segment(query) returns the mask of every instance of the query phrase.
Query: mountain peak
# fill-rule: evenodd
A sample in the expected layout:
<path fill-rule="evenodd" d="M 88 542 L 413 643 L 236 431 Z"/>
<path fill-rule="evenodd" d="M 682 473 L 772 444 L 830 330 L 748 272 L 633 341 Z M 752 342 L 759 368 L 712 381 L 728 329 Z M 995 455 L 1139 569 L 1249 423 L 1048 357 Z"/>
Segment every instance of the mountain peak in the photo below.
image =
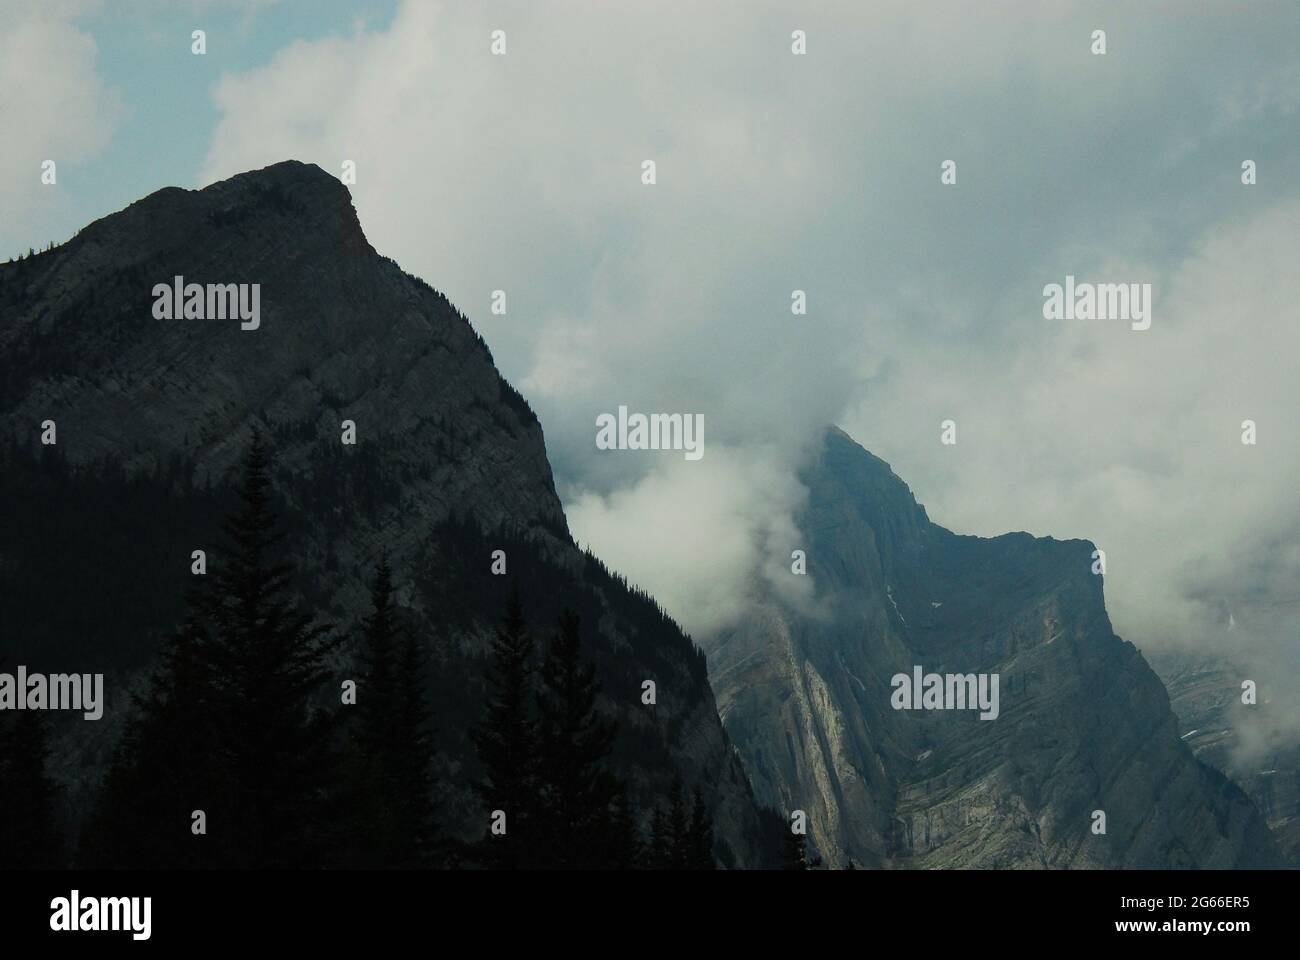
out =
<path fill-rule="evenodd" d="M 711 806 L 719 861 L 749 866 L 766 860 L 758 812 L 722 727 L 697 648 L 662 611 L 573 544 L 547 459 L 541 425 L 522 397 L 502 379 L 483 340 L 444 296 L 366 243 L 347 188 L 316 166 L 289 160 L 196 190 L 164 189 L 87 227 L 70 242 L 0 269 L 0 503 L 20 503 L 32 524 L 0 523 L 0 608 L 6 615 L 0 660 L 59 663 L 97 658 L 122 682 L 108 698 L 104 730 L 114 737 L 159 645 L 183 619 L 192 550 L 210 551 L 214 569 L 237 548 L 223 541 L 215 514 L 254 429 L 266 439 L 284 553 L 303 601 L 352 639 L 370 612 L 375 564 L 383 557 L 393 570 L 393 612 L 439 665 L 426 679 L 440 718 L 436 735 L 449 775 L 439 802 L 451 834 L 465 841 L 482 837 L 476 746 L 468 736 L 488 695 L 484 667 L 511 582 L 540 636 L 569 608 L 583 618 L 584 658 L 596 664 L 606 696 L 600 713 L 617 716 L 629 739 L 614 755 L 637 809 L 649 812 L 679 782 L 700 787 Z M 72 734 L 59 747 L 58 769 L 76 772 L 67 788 L 82 815 L 113 749 L 103 740 Z M 84 581 L 82 563 L 92 555 L 126 577 L 122 588 Z M 645 710 L 640 685 L 646 678 L 658 685 L 655 710 Z M 48 605 L 36 584 L 58 591 Z"/>
<path fill-rule="evenodd" d="M 882 461 L 834 426 L 825 432 L 822 454 L 801 476 L 809 495 L 799 522 L 816 604 L 793 604 L 777 591 L 758 596 L 739 624 L 704 641 L 720 710 L 761 804 L 810 810 L 808 843 L 831 861 L 879 867 L 1221 867 L 1271 865 L 1277 856 L 1263 820 L 1241 792 L 1197 762 L 1181 742 L 1165 690 L 1136 649 L 1113 634 L 1087 540 L 1060 541 L 1017 532 L 992 538 L 958 535 L 930 522 L 904 482 Z M 1000 689 L 996 718 L 960 709 L 901 707 L 893 698 L 897 679 L 919 673 L 996 679 Z M 1090 812 L 1099 808 L 1124 825 L 1125 843 L 1112 844 L 1090 832 Z"/>
<path fill-rule="evenodd" d="M 273 163 L 261 168 L 245 171 L 215 183 L 241 183 L 258 181 L 269 182 L 288 182 L 315 183 L 323 187 L 349 192 L 340 180 L 327 172 L 317 164 L 293 159 L 287 159 Z"/>
<path fill-rule="evenodd" d="M 304 470 L 317 442 L 332 435 L 335 444 L 346 419 L 370 442 L 401 436 L 404 454 L 419 463 L 476 450 L 486 477 L 465 476 L 460 498 L 484 496 L 485 519 L 536 519 L 562 527 L 562 511 L 553 490 L 539 424 L 511 387 L 502 381 L 483 342 L 443 295 L 408 275 L 366 242 L 347 187 L 316 165 L 289 160 L 193 190 L 165 188 L 89 225 L 67 244 L 0 268 L 0 407 L 17 415 L 0 421 L 0 435 L 11 430 L 31 444 L 30 424 L 53 418 L 59 425 L 59 451 L 75 465 L 121 455 L 131 468 L 150 468 L 181 454 L 207 475 L 221 476 L 234 463 L 252 425 L 286 433 L 280 462 Z M 434 515 L 446 514 L 451 496 L 424 504 Z M 256 319 L 235 316 L 234 309 L 255 311 Z"/>
<path fill-rule="evenodd" d="M 175 250 L 200 248 L 209 242 L 223 246 L 274 233 L 293 233 L 295 244 L 310 245 L 314 239 L 330 243 L 313 249 L 317 255 L 374 252 L 365 238 L 347 186 L 315 164 L 288 160 L 226 178 L 196 190 L 165 186 L 119 211 L 94 221 L 54 251 L 63 254 L 99 253 L 77 267 L 93 269 L 101 258 L 120 263 L 123 255 L 137 260 Z"/>
<path fill-rule="evenodd" d="M 837 425 L 832 425 L 827 429 L 825 437 L 826 456 L 846 465 L 852 464 L 853 471 L 861 479 L 869 476 L 884 484 L 896 486 L 904 494 L 915 502 L 908 485 L 893 470 L 890 464 L 874 454 Z"/>
<path fill-rule="evenodd" d="M 269 193 L 279 193 L 304 204 L 314 201 L 333 203 L 344 201 L 351 207 L 351 195 L 346 185 L 339 179 L 315 164 L 289 159 L 259 169 L 247 171 L 213 183 L 196 192 L 202 194 L 210 193 L 224 198 L 254 200 L 262 199 Z"/>

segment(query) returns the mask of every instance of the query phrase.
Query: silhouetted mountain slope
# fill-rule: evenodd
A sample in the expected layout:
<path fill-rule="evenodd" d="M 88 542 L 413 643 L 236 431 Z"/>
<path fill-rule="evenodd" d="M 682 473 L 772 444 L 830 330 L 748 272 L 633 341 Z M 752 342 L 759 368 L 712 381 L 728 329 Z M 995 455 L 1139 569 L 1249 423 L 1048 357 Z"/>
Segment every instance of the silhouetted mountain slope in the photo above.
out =
<path fill-rule="evenodd" d="M 1014 533 L 990 539 L 956 535 L 934 524 L 887 465 L 835 429 L 826 436 L 821 456 L 803 478 L 811 493 L 801 524 L 817 596 L 814 610 L 799 611 L 773 597 L 756 607 L 743 625 L 707 643 L 711 678 L 728 730 L 741 752 L 760 803 L 809 811 L 813 843 L 833 862 L 899 867 L 1225 867 L 1272 864 L 1277 856 L 1263 821 L 1243 792 L 1183 746 L 1165 689 L 1135 648 L 1113 634 L 1102 600 L 1102 577 L 1091 574 L 1093 545 Z M 1001 713 L 983 721 L 969 710 L 893 710 L 891 677 L 918 667 L 939 674 L 998 673 Z M 1105 811 L 1106 835 L 1092 834 L 1094 810 Z"/>
<path fill-rule="evenodd" d="M 464 838 L 479 837 L 488 822 L 469 789 L 476 769 L 467 729 L 480 718 L 484 663 L 508 579 L 518 579 L 530 627 L 544 638 L 564 605 L 579 610 L 605 693 L 600 706 L 621 724 L 613 760 L 645 817 L 653 800 L 665 800 L 674 774 L 702 787 L 714 817 L 718 855 L 728 865 L 758 863 L 759 821 L 744 775 L 719 722 L 701 654 L 656 605 L 574 546 L 555 490 L 540 425 L 522 398 L 501 378 L 483 341 L 447 299 L 375 252 L 366 241 L 344 185 L 315 166 L 287 161 L 195 191 L 167 188 L 87 227 L 63 246 L 0 268 L 0 497 L 15 521 L 0 524 L 0 659 L 36 670 L 108 672 L 108 707 L 102 722 L 58 717 L 52 768 L 65 793 L 68 829 L 76 829 L 112 750 L 129 698 L 181 611 L 193 549 L 207 549 L 217 565 L 217 523 L 229 505 L 231 475 L 255 425 L 271 437 L 277 503 L 287 521 L 289 553 L 309 604 L 355 639 L 377 560 L 387 553 L 400 614 L 430 645 L 438 738 L 445 751 L 442 806 Z M 260 326 L 245 331 L 237 319 L 155 319 L 153 288 L 177 276 L 199 284 L 260 284 Z M 336 664 L 339 682 L 354 674 L 352 641 Z M 492 550 L 506 550 L 508 575 L 491 575 Z M 42 422 L 55 421 L 57 445 L 41 446 Z M 657 682 L 657 705 L 640 702 L 644 680 Z M 340 442 L 344 420 L 355 422 L 356 446 Z"/>

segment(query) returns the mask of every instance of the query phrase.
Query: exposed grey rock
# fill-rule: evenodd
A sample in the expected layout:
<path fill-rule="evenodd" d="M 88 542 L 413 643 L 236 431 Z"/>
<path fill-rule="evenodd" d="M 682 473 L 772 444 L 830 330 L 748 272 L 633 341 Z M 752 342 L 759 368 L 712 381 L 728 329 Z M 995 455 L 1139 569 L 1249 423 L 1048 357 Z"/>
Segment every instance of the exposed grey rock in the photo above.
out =
<path fill-rule="evenodd" d="M 1266 675 L 1233 662 L 1231 655 L 1214 656 L 1170 649 L 1148 655 L 1152 665 L 1168 688 L 1172 707 L 1178 718 L 1183 742 L 1203 761 L 1238 783 L 1259 807 L 1288 866 L 1300 866 L 1300 750 L 1291 727 L 1273 715 L 1272 704 L 1262 694 L 1253 705 L 1242 704 L 1242 680 L 1247 679 L 1266 680 Z"/>
<path fill-rule="evenodd" d="M 956 535 L 934 524 L 889 467 L 836 429 L 828 434 L 820 457 L 804 478 L 811 495 L 800 526 L 807 538 L 808 575 L 816 580 L 817 610 L 799 611 L 771 596 L 735 629 L 707 643 L 712 681 L 723 716 L 762 803 L 809 812 L 811 840 L 829 863 L 901 868 L 1231 867 L 1272 864 L 1277 856 L 1262 818 L 1240 788 L 1197 760 L 1183 743 L 1164 688 L 1135 647 L 1114 635 L 1104 608 L 1101 577 L 1091 574 L 1093 545 L 1014 533 L 990 539 Z M 890 678 L 918 666 L 935 673 L 999 673 L 1000 717 L 981 721 L 970 711 L 894 711 Z M 1106 812 L 1106 835 L 1091 834 L 1093 810 Z"/>

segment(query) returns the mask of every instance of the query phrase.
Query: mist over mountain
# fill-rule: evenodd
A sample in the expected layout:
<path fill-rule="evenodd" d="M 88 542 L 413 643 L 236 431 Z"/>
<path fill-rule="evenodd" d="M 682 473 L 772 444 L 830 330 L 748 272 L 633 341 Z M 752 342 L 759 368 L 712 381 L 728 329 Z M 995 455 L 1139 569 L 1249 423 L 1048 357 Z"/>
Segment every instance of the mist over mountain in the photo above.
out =
<path fill-rule="evenodd" d="M 817 585 L 815 616 L 772 596 L 754 606 L 740 626 L 706 640 L 710 674 L 728 730 L 736 742 L 761 802 L 810 810 L 810 836 L 830 861 L 879 867 L 1062 868 L 1217 868 L 1274 865 L 1278 854 L 1263 820 L 1241 788 L 1195 758 L 1183 742 L 1164 687 L 1135 647 L 1114 635 L 1106 614 L 1092 544 L 1011 533 L 990 539 L 956 535 L 934 524 L 888 465 L 833 429 L 804 479 L 810 494 L 800 524 L 806 535 L 807 577 Z M 998 674 L 1001 700 L 996 718 L 984 720 L 968 709 L 898 710 L 892 704 L 891 679 L 921 667 L 927 674 Z M 1105 816 L 1105 833 L 1094 832 L 1098 810 Z"/>
<path fill-rule="evenodd" d="M 1237 660 L 1227 653 L 1216 656 L 1179 651 L 1153 653 L 1149 660 L 1166 685 L 1180 725 L 1181 737 L 1199 759 L 1225 774 L 1249 793 L 1267 822 L 1283 857 L 1291 866 L 1300 865 L 1300 746 L 1295 739 L 1293 722 L 1284 699 L 1272 695 L 1271 674 L 1257 661 Z M 1240 690 L 1244 679 L 1257 684 L 1261 691 L 1254 704 L 1243 704 Z"/>
<path fill-rule="evenodd" d="M 0 666 L 106 674 L 107 701 L 102 722 L 58 715 L 49 725 L 53 814 L 70 847 L 85 843 L 101 782 L 118 746 L 132 702 L 187 612 L 192 550 L 205 549 L 219 569 L 222 519 L 234 509 L 239 465 L 255 431 L 272 451 L 271 486 L 301 604 L 344 638 L 328 659 L 329 693 L 356 675 L 377 564 L 391 565 L 394 614 L 428 655 L 418 680 L 436 716 L 435 804 L 449 833 L 468 844 L 482 834 L 488 815 L 475 789 L 484 769 L 473 732 L 482 717 L 495 635 L 515 585 L 530 629 L 549 637 L 566 609 L 578 613 L 599 687 L 598 714 L 619 728 L 607 764 L 627 785 L 640 830 L 650 836 L 660 813 L 683 820 L 676 784 L 698 793 L 712 827 L 709 859 L 728 867 L 771 866 L 773 814 L 807 813 L 811 849 L 831 867 L 946 868 L 1243 867 L 1281 862 L 1269 825 L 1290 824 L 1295 795 L 1255 790 L 1269 821 L 1240 787 L 1192 754 L 1159 679 L 1135 647 L 1113 634 L 1089 544 L 1013 533 L 989 539 L 956 535 L 936 525 L 890 468 L 836 428 L 804 439 L 810 459 L 796 483 L 772 465 L 779 452 L 737 450 L 679 466 L 706 495 L 671 509 L 673 482 L 612 505 L 578 503 L 587 523 L 639 513 L 689 537 L 728 528 L 727 493 L 748 485 L 738 536 L 710 548 L 737 561 L 715 571 L 725 586 L 700 649 L 649 595 L 576 545 L 555 487 L 540 423 L 525 399 L 501 377 L 484 342 L 447 298 L 370 247 L 344 185 L 314 165 L 286 161 L 193 191 L 167 188 L 86 227 L 65 244 L 0 266 L 0 489 L 10 517 L 0 528 Z M 997 678 L 996 709 L 897 709 L 898 679 L 915 673 Z M 674 601 L 691 588 L 695 570 L 673 583 Z M 203 284 L 202 305 L 184 291 Z M 337 694 L 317 708 L 340 710 Z"/>

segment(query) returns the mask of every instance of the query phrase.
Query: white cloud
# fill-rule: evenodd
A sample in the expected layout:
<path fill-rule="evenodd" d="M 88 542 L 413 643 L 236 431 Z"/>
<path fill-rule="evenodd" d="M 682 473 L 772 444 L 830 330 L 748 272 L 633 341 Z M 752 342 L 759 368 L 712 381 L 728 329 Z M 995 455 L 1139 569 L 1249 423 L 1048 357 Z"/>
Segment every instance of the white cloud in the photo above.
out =
<path fill-rule="evenodd" d="M 1300 382 L 1294 374 L 1300 331 L 1292 321 L 1296 294 L 1290 264 L 1300 250 L 1300 201 L 1290 199 L 1236 224 L 1223 224 L 1200 238 L 1182 261 L 1160 272 L 1148 264 L 1110 264 L 1108 277 L 1154 280 L 1157 292 L 1152 328 L 1134 333 L 1124 321 L 1049 321 L 1041 319 L 1041 297 L 1026 298 L 1018 307 L 1028 331 L 1013 355 L 957 342 L 901 349 L 891 374 L 872 383 L 859 410 L 845 418 L 846 429 L 871 443 L 911 485 L 936 521 L 965 532 L 989 535 L 1021 528 L 1035 534 L 1092 539 L 1107 552 L 1106 601 L 1118 631 L 1141 645 L 1191 645 L 1218 652 L 1246 642 L 1276 654 L 1283 639 L 1293 644 L 1294 610 L 1288 627 L 1250 608 L 1300 593 L 1300 558 L 1280 546 L 1300 530 L 1300 502 L 1294 485 L 1300 473 Z M 958 445 L 940 446 L 938 421 L 951 415 L 958 423 Z M 1241 444 L 1241 423 L 1248 418 L 1258 422 L 1258 445 Z M 1230 602 L 1241 625 L 1236 636 L 1227 638 L 1226 611 Z"/>
<path fill-rule="evenodd" d="M 539 408 L 575 531 L 698 632 L 724 625 L 792 525 L 798 467 L 824 424 L 835 420 L 896 467 L 940 520 L 963 532 L 1029 531 L 1095 539 L 1109 548 L 1108 592 L 1122 633 L 1152 643 L 1203 615 L 1186 601 L 1200 583 L 1223 583 L 1233 550 L 1260 554 L 1279 517 L 1296 518 L 1283 478 L 1296 466 L 1284 405 L 1295 396 L 1280 370 L 1294 354 L 1282 282 L 1296 253 L 1294 143 L 1295 62 L 1282 25 L 1296 23 L 1294 7 L 1261 3 L 1252 18 L 1233 7 L 1183 19 L 1158 6 L 906 4 L 492 4 L 406 2 L 389 26 L 285 47 L 262 69 L 223 76 L 215 96 L 221 115 L 204 172 L 208 181 L 293 156 L 337 173 L 346 158 L 358 162 L 354 198 L 371 243 L 448 294 L 482 330 L 501 366 Z M 1042 283 L 1097 272 L 1155 282 L 1159 295 L 1152 331 L 1046 324 L 1038 313 Z M 651 456 L 596 454 L 594 415 L 626 402 L 633 410 L 704 413 L 710 437 L 704 466 Z M 1268 182 L 1243 189 L 1235 176 L 1242 156 L 1259 160 Z M 1236 426 L 1252 412 L 1262 425 L 1259 447 L 1241 448 Z M 1110 54 L 1091 58 L 1088 37 L 1100 18 L 1108 25 Z M 939 420 L 958 419 L 959 447 L 938 447 Z M 958 187 L 939 186 L 939 161 L 958 160 Z M 790 316 L 790 290 L 808 290 L 809 317 Z M 808 30 L 809 56 L 789 54 L 793 28 Z M 508 56 L 489 55 L 489 33 L 507 30 Z M 657 160 L 659 185 L 640 185 L 641 160 Z M 491 290 L 508 292 L 508 315 L 489 315 Z M 1279 552 L 1272 591 L 1295 583 Z"/>
<path fill-rule="evenodd" d="M 84 167 L 109 143 L 122 109 L 118 95 L 108 87 L 96 69 L 97 47 L 93 38 L 75 25 L 75 20 L 97 5 L 89 3 L 59 2 L 44 4 L 10 3 L 0 5 L 0 104 L 0 125 L 5 147 L 0 152 L 0 207 L 5 211 L 0 232 L 0 258 L 23 252 L 50 222 L 61 222 L 68 202 L 63 186 L 73 171 Z M 53 159 L 60 180 L 54 185 L 41 184 L 42 162 Z"/>
<path fill-rule="evenodd" d="M 789 575 L 790 552 L 806 546 L 789 518 L 801 507 L 808 492 L 792 478 L 779 450 L 756 448 L 740 449 L 707 445 L 704 458 L 691 463 L 679 458 L 656 459 L 641 481 L 605 496 L 586 492 L 568 505 L 569 522 L 579 541 L 596 545 L 601 558 L 617 570 L 629 572 L 637 583 L 653 586 L 655 598 L 668 610 L 684 612 L 689 630 L 702 635 L 733 623 L 755 591 L 778 590 L 790 602 L 801 605 L 811 599 L 811 580 Z M 654 457 L 641 452 L 606 451 L 604 456 Z M 755 557 L 766 558 L 756 566 Z"/>

